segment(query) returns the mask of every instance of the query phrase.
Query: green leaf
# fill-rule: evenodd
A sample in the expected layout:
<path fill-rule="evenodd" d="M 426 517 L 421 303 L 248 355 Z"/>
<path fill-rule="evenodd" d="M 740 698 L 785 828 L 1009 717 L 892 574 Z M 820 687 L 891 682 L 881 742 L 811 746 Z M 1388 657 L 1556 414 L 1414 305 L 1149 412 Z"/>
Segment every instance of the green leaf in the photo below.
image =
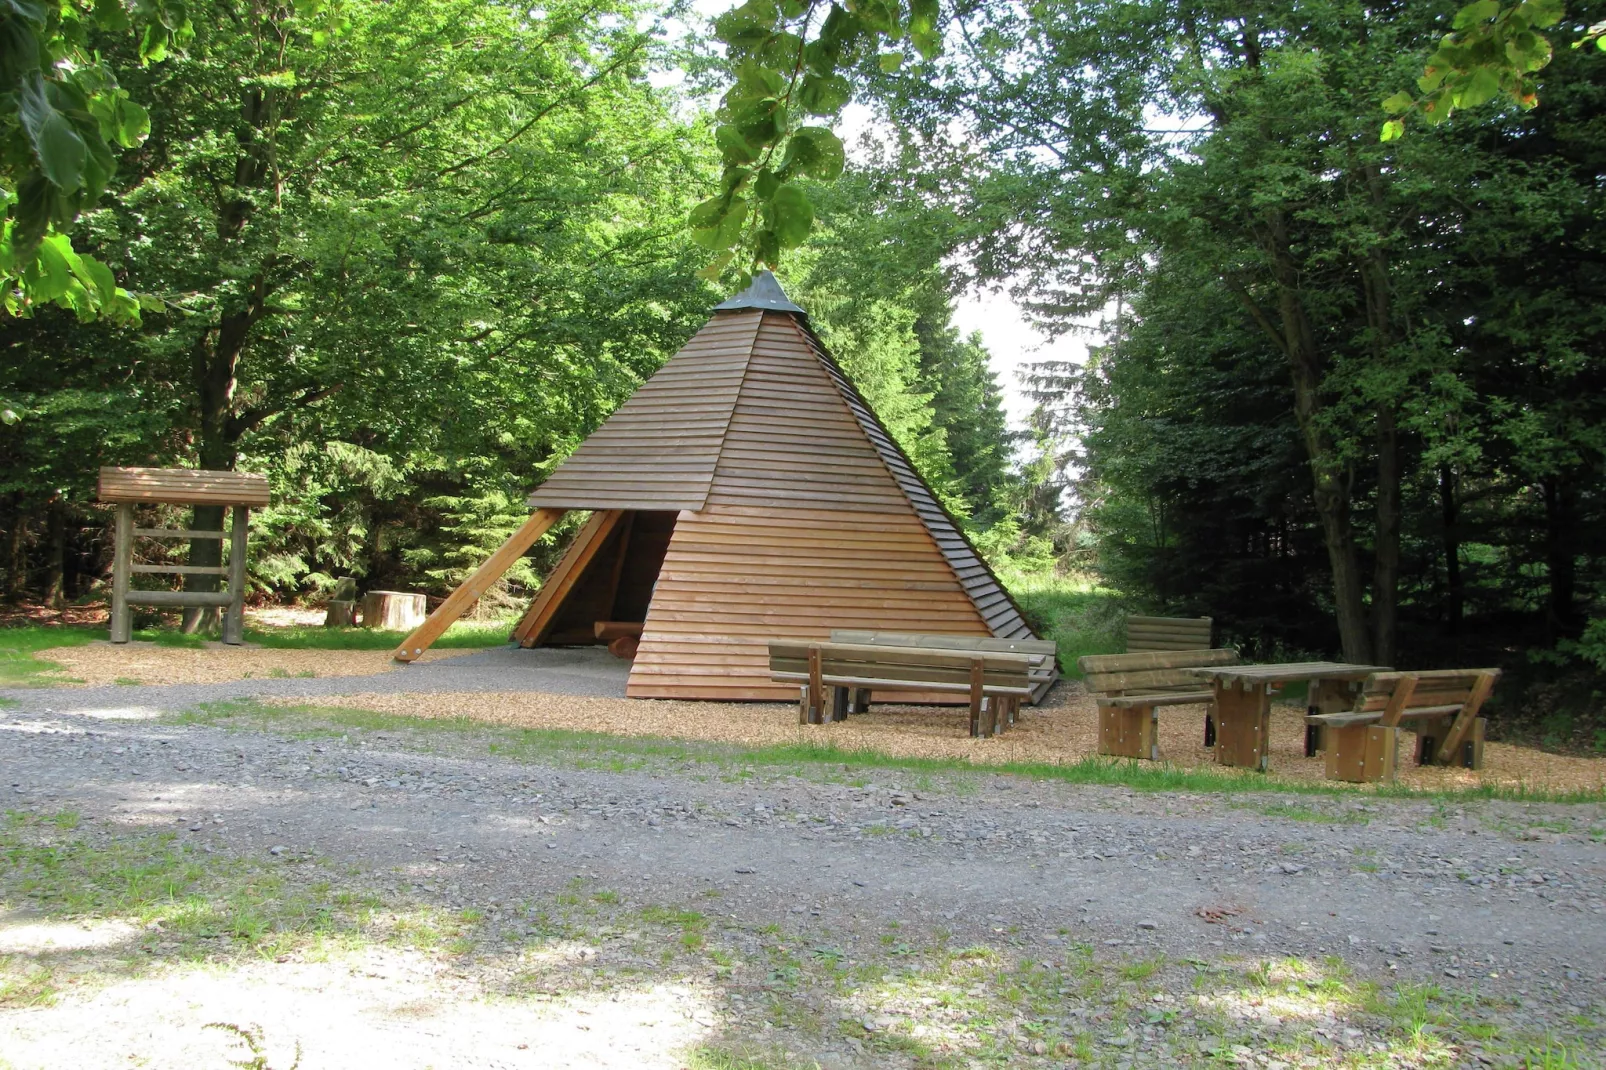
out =
<path fill-rule="evenodd" d="M 778 178 L 768 167 L 759 171 L 754 182 L 754 195 L 761 203 L 771 200 L 781 183 Z"/>
<path fill-rule="evenodd" d="M 726 212 L 727 204 L 725 197 L 715 197 L 701 202 L 692 209 L 688 216 L 688 225 L 694 229 L 704 229 L 716 227 Z"/>
<path fill-rule="evenodd" d="M 883 73 L 895 73 L 901 68 L 904 58 L 902 53 L 890 52 L 878 55 L 878 66 Z"/>
<path fill-rule="evenodd" d="M 1527 2 L 1520 4 L 1516 10 L 1526 19 L 1529 25 L 1543 28 L 1553 26 L 1565 16 L 1565 0 L 1527 0 Z"/>
<path fill-rule="evenodd" d="M 1492 18 L 1500 12 L 1500 3 L 1496 0 L 1475 0 L 1475 2 L 1462 7 L 1455 16 L 1452 24 L 1455 29 L 1464 29 Z"/>
<path fill-rule="evenodd" d="M 797 185 L 788 183 L 777 188 L 770 204 L 771 228 L 781 249 L 794 248 L 800 245 L 807 239 L 814 223 L 814 211 L 804 191 Z"/>
<path fill-rule="evenodd" d="M 795 131 L 788 143 L 786 154 L 778 171 L 781 176 L 788 178 L 800 174 L 831 181 L 840 176 L 845 165 L 845 151 L 839 138 L 831 131 L 822 127 L 803 127 Z"/>
<path fill-rule="evenodd" d="M 1456 96 L 1456 106 L 1463 108 L 1472 108 L 1483 104 L 1494 98 L 1500 90 L 1500 81 L 1498 73 L 1490 67 L 1480 67 L 1473 71 Z"/>
<path fill-rule="evenodd" d="M 733 124 L 722 124 L 715 129 L 715 141 L 721 152 L 724 160 L 728 164 L 747 164 L 758 158 L 758 151 Z"/>
<path fill-rule="evenodd" d="M 1386 142 L 1401 138 L 1404 133 L 1404 122 L 1399 119 L 1392 119 L 1384 122 L 1379 140 Z"/>
<path fill-rule="evenodd" d="M 799 90 L 798 101 L 806 113 L 819 116 L 836 114 L 851 98 L 852 88 L 846 78 L 834 74 L 823 77 L 812 73 L 804 78 Z"/>
<path fill-rule="evenodd" d="M 1407 92 L 1401 91 L 1385 99 L 1382 103 L 1383 110 L 1390 115 L 1399 115 L 1409 111 L 1415 106 L 1415 99 Z"/>
<path fill-rule="evenodd" d="M 941 32 L 938 26 L 939 9 L 937 0 L 910 0 L 908 25 L 911 39 L 917 50 L 925 60 L 935 59 L 941 52 L 942 48 Z"/>
<path fill-rule="evenodd" d="M 117 103 L 115 117 L 115 137 L 119 145 L 125 148 L 132 148 L 141 144 L 149 134 L 151 126 L 149 113 L 144 107 L 124 97 L 120 97 Z"/>
<path fill-rule="evenodd" d="M 58 111 L 48 98 L 46 84 L 39 72 L 33 71 L 24 76 L 18 100 L 19 116 L 42 172 L 53 185 L 64 192 L 74 192 L 84 184 L 84 171 L 89 151 L 82 138 L 67 118 Z"/>

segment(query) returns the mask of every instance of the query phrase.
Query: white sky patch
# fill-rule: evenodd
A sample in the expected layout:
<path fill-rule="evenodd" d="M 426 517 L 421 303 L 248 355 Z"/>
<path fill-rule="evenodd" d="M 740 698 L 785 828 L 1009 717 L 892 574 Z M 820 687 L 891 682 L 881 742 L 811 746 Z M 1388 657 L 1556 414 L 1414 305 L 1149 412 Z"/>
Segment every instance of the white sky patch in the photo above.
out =
<path fill-rule="evenodd" d="M 972 288 L 956 300 L 953 323 L 965 336 L 978 331 L 989 353 L 991 369 L 997 374 L 1010 427 L 1016 430 L 1024 428 L 1033 406 L 1020 382 L 1019 373 L 1027 364 L 1046 361 L 1065 361 L 1081 364 L 1087 359 L 1090 336 L 1079 332 L 1051 338 L 1033 325 L 1025 312 L 1006 292 Z"/>

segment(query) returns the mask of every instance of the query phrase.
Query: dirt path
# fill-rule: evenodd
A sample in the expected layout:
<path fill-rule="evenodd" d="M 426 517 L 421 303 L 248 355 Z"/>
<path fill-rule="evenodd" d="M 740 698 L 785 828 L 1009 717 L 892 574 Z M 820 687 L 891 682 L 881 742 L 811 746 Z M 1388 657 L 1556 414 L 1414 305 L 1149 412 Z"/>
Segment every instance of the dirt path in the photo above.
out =
<path fill-rule="evenodd" d="M 1171 1065 L 1214 1057 L 1247 1065 L 1516 1064 L 1551 1049 L 1586 1066 L 1606 1047 L 1606 815 L 1600 806 L 1435 802 L 1251 793 L 1222 796 L 1156 795 L 969 773 L 926 777 L 819 766 L 744 768 L 739 757 L 625 745 L 602 752 L 491 729 L 366 727 L 312 713 L 223 716 L 218 724 L 106 719 L 87 712 L 10 712 L 0 724 L 0 784 L 16 813 L 0 930 L 0 1053 L 13 1066 L 221 1066 L 235 1035 L 207 1023 L 260 1026 L 270 1065 L 334 1066 L 768 1066 Z M 293 885 L 328 898 L 325 929 L 271 921 L 274 931 L 314 933 L 270 956 L 230 952 L 238 923 L 168 937 L 113 909 L 88 910 L 19 859 L 45 847 L 92 870 L 99 852 L 148 851 L 178 852 L 219 904 L 282 902 Z"/>

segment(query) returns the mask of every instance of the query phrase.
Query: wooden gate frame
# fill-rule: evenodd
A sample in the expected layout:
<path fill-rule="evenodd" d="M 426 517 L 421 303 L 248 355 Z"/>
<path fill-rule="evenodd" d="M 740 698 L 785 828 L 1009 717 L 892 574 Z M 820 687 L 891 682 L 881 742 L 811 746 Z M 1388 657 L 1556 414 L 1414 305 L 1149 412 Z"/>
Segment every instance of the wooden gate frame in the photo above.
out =
<path fill-rule="evenodd" d="M 130 606 L 189 607 L 217 606 L 225 610 L 222 625 L 222 642 L 235 646 L 243 642 L 243 600 L 245 590 L 249 507 L 269 504 L 268 479 L 259 474 L 212 470 L 104 467 L 100 470 L 97 495 L 99 501 L 116 504 L 110 631 L 111 643 L 127 643 L 132 635 Z M 214 539 L 229 542 L 228 564 L 216 566 L 136 564 L 133 559 L 134 537 L 169 539 Z M 213 505 L 231 508 L 232 521 L 228 532 L 134 527 L 135 504 Z M 228 589 L 218 592 L 172 591 L 138 591 L 130 588 L 132 574 L 225 575 Z"/>

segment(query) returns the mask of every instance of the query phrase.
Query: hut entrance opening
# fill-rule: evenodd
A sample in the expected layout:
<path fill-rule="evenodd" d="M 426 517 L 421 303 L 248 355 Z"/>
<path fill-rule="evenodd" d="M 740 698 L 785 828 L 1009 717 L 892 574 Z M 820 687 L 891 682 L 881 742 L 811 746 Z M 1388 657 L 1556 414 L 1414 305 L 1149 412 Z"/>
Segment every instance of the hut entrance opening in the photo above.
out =
<path fill-rule="evenodd" d="M 633 658 L 678 515 L 677 511 L 598 510 L 586 521 L 513 634 L 520 646 L 605 644 L 617 656 Z"/>

